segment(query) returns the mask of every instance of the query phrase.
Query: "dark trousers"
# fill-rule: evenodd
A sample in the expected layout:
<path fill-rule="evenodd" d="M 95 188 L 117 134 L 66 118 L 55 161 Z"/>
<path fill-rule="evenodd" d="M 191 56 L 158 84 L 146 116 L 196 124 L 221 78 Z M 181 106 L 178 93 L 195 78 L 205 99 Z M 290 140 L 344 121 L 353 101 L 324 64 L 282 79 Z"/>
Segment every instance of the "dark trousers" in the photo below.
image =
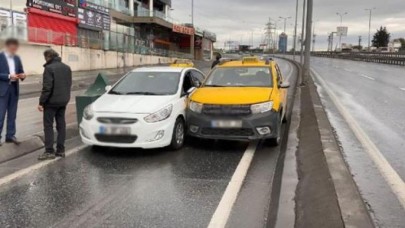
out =
<path fill-rule="evenodd" d="M 9 85 L 8 90 L 5 96 L 0 97 L 0 138 L 1 140 L 1 136 L 4 125 L 6 115 L 7 113 L 7 128 L 6 139 L 11 139 L 15 137 L 16 131 L 16 121 L 18 102 L 18 93 L 17 84 L 14 82 Z"/>
<path fill-rule="evenodd" d="M 55 153 L 54 146 L 54 131 L 53 127 L 54 123 L 54 119 L 56 122 L 56 127 L 58 135 L 57 136 L 57 152 L 64 152 L 65 148 L 64 143 L 65 145 L 66 131 L 66 125 L 65 118 L 66 106 L 62 106 L 60 107 L 44 107 L 43 118 L 45 138 L 45 146 L 46 152 L 51 153 Z"/>

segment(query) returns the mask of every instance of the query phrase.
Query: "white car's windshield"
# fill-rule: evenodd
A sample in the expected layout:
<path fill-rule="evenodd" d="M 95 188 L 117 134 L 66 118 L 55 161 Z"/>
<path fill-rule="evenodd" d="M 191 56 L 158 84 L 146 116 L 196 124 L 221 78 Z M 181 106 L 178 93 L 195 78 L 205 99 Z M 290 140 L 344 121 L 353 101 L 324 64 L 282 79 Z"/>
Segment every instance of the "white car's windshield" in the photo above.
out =
<path fill-rule="evenodd" d="M 235 67 L 237 68 L 218 68 L 214 70 L 208 78 L 207 83 L 206 81 L 205 86 L 210 87 L 271 87 L 273 83 L 272 84 L 272 79 L 270 69 L 265 67 L 239 67 L 241 68 Z"/>
<path fill-rule="evenodd" d="M 180 77 L 180 73 L 176 72 L 131 72 L 122 80 L 109 92 L 110 94 L 125 95 L 171 95 L 175 94 L 178 90 L 179 81 Z"/>

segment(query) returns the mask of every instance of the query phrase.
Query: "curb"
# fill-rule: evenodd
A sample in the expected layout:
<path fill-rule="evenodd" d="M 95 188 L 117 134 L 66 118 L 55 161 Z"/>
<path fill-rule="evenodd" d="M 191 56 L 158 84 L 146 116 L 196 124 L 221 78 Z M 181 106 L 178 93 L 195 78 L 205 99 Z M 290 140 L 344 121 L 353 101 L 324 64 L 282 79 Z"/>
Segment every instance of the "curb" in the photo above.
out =
<path fill-rule="evenodd" d="M 42 139 L 38 136 L 34 136 L 22 142 L 21 143 L 21 144 L 17 146 L 13 144 L 7 144 L 7 143 L 0 147 L 0 164 L 11 160 L 25 155 L 31 153 L 44 147 L 44 143 Z"/>
<path fill-rule="evenodd" d="M 6 162 L 28 154 L 44 148 L 44 133 L 39 133 L 23 141 L 22 141 L 20 145 L 9 144 L 5 143 L 0 148 L 0 164 L 4 163 Z M 72 124 L 67 126 L 66 133 L 66 140 L 72 139 L 79 136 L 79 132 L 76 124 Z M 55 136 L 56 138 L 56 133 Z"/>
<path fill-rule="evenodd" d="M 346 227 L 362 227 L 366 228 L 375 227 L 367 208 L 343 157 L 342 151 L 341 151 L 334 133 L 332 127 L 318 93 L 317 88 L 313 80 L 313 74 L 311 71 L 311 76 L 307 81 L 315 112 L 321 137 L 321 141 L 331 177 L 334 184 L 343 221 Z"/>

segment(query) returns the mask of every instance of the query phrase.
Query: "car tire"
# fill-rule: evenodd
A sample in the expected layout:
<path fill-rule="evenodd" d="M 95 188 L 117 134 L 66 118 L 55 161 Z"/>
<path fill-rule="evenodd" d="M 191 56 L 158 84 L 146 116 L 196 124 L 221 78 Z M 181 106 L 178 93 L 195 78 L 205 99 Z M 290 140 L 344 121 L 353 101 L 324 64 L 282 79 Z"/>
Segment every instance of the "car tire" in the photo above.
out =
<path fill-rule="evenodd" d="M 277 130 L 277 136 L 274 138 L 269 139 L 269 142 L 270 146 L 275 147 L 279 146 L 281 143 L 281 128 L 282 124 L 281 119 L 281 115 L 282 114 L 278 115 L 277 122 L 278 123 Z"/>
<path fill-rule="evenodd" d="M 92 147 L 91 145 L 91 150 L 94 152 L 99 152 L 105 150 L 105 147 L 104 147 L 93 145 Z"/>
<path fill-rule="evenodd" d="M 185 124 L 182 118 L 180 117 L 176 119 L 175 125 L 173 131 L 171 143 L 169 147 L 172 150 L 178 150 L 182 148 L 184 144 L 185 138 Z"/>

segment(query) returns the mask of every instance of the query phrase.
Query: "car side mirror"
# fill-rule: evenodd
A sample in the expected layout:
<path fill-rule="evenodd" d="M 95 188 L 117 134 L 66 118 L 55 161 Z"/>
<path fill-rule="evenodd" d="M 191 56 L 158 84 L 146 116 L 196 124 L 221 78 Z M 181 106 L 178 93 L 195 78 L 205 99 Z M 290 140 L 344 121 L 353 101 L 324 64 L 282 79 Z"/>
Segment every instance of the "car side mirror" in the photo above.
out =
<path fill-rule="evenodd" d="M 112 88 L 112 86 L 111 85 L 107 85 L 105 88 L 106 93 L 107 92 L 111 90 Z"/>
<path fill-rule="evenodd" d="M 281 83 L 279 87 L 284 89 L 289 88 L 290 88 L 290 83 L 288 82 L 285 82 Z"/>
<path fill-rule="evenodd" d="M 196 87 L 191 87 L 187 92 L 187 94 L 190 94 L 196 90 Z"/>

